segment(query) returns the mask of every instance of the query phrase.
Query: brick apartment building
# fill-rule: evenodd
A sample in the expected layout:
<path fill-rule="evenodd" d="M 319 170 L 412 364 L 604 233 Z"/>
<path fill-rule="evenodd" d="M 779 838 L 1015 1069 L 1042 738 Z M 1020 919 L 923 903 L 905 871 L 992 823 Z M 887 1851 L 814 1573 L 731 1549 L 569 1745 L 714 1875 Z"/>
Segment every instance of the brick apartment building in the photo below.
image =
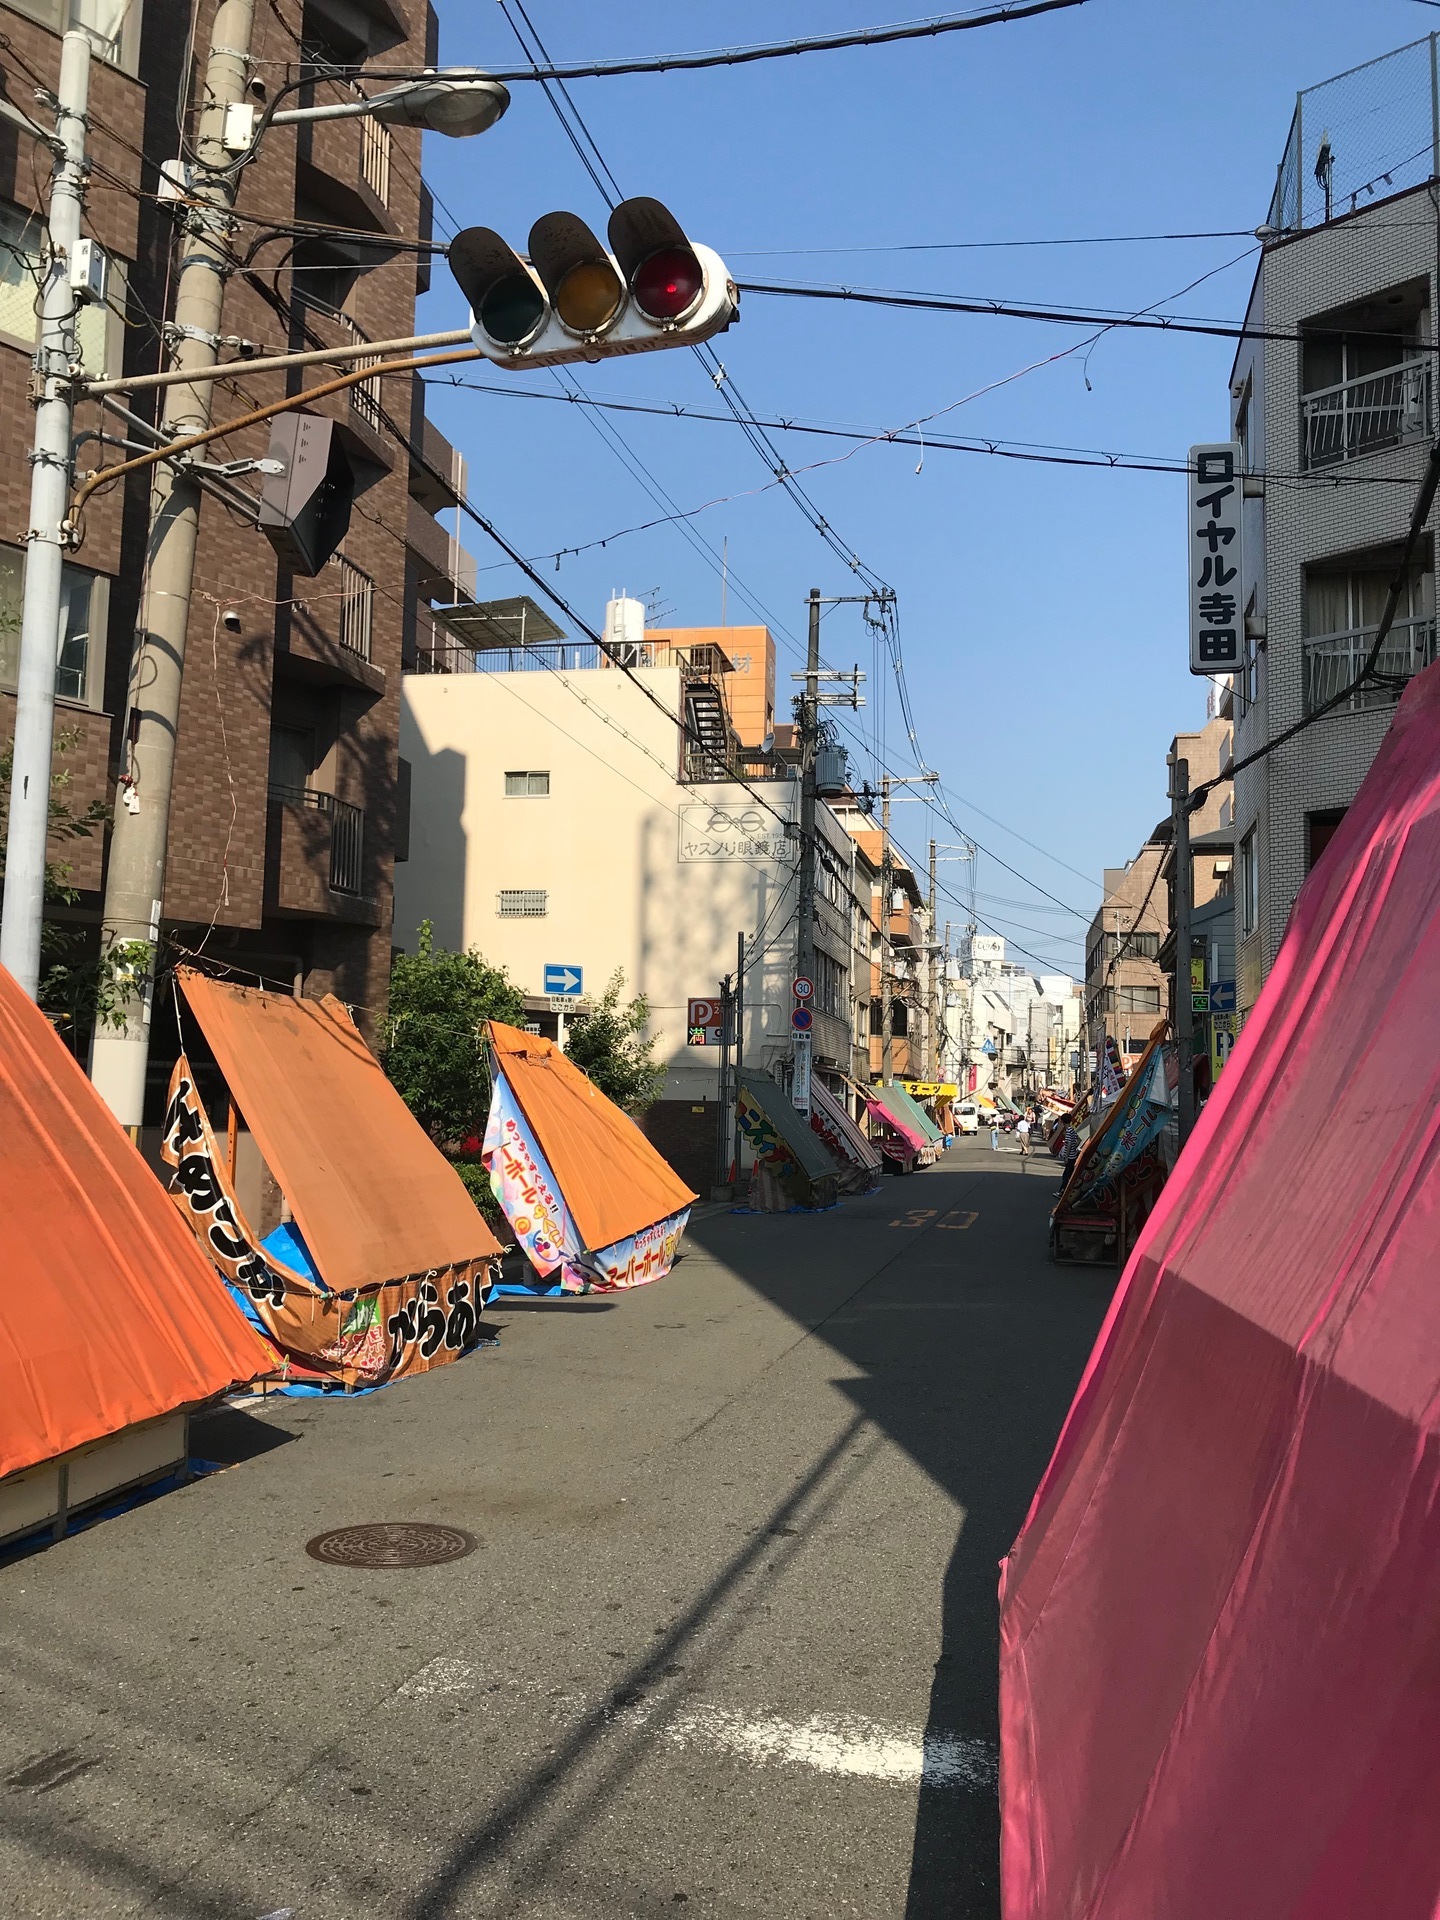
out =
<path fill-rule="evenodd" d="M 390 961 L 392 872 L 406 829 L 397 764 L 400 683 L 429 600 L 454 601 L 474 592 L 462 550 L 434 518 L 464 491 L 464 462 L 424 418 L 421 383 L 404 375 L 368 382 L 315 405 L 343 424 L 350 458 L 367 480 L 341 551 L 316 578 L 290 578 L 253 522 L 260 481 L 252 475 L 205 488 L 180 721 L 162 926 L 176 943 L 289 989 L 340 994 L 368 1025 L 385 1002 Z M 241 179 L 222 327 L 235 373 L 215 386 L 217 423 L 324 379 L 325 369 L 251 376 L 240 357 L 411 335 L 417 294 L 428 285 L 431 206 L 420 176 L 420 131 L 357 118 L 270 130 Z M 28 109 L 36 86 L 57 83 L 61 28 L 86 25 L 93 41 L 89 144 L 94 163 L 84 225 L 111 257 L 111 311 L 88 309 L 80 326 L 85 368 L 92 376 L 159 371 L 178 232 L 174 202 L 160 198 L 161 166 L 181 153 L 178 127 L 194 130 L 214 1 L 112 0 L 22 0 L 0 8 L 6 95 Z M 59 656 L 57 728 L 72 806 L 114 800 L 125 748 L 127 685 L 146 549 L 149 479 L 144 472 L 94 497 L 68 576 Z M 5 457 L 0 466 L 0 747 L 11 737 L 32 417 L 26 398 L 35 328 L 30 267 L 42 240 L 41 201 L 49 155 L 8 123 L 0 128 L 0 375 Z M 437 61 L 437 18 L 425 0 L 277 0 L 254 11 L 251 96 L 257 104 L 307 69 L 381 59 L 387 68 L 418 69 Z M 147 444 L 142 429 L 91 401 L 77 411 L 78 470 L 126 457 L 116 440 Z M 80 903 L 59 913 L 98 930 L 105 846 L 103 834 L 68 847 Z M 206 450 L 216 460 L 264 456 L 270 431 L 263 424 Z M 302 106 L 344 97 L 345 83 L 321 79 L 287 101 Z M 149 1106 L 168 1072 L 164 1024 L 157 1024 Z M 153 424 L 159 395 L 135 394 L 132 414 Z"/>

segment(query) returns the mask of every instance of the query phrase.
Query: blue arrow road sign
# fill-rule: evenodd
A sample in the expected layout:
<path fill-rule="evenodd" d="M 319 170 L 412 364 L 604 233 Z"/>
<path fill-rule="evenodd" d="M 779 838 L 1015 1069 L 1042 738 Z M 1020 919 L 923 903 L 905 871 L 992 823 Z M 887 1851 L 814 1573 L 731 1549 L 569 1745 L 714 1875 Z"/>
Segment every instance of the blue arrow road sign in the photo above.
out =
<path fill-rule="evenodd" d="M 1216 982 L 1212 986 L 1210 992 L 1211 1012 L 1232 1013 L 1236 1011 L 1236 983 L 1232 980 Z"/>
<path fill-rule="evenodd" d="M 583 990 L 583 969 L 579 966 L 547 964 L 544 969 L 544 994 L 554 997 L 580 997 Z"/>

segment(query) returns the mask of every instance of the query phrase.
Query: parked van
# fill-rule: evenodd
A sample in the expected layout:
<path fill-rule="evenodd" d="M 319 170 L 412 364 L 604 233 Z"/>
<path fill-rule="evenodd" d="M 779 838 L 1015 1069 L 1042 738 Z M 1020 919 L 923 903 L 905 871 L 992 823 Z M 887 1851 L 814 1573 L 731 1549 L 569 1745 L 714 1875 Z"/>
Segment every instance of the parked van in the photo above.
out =
<path fill-rule="evenodd" d="M 958 1134 L 974 1134 L 979 1132 L 979 1113 L 977 1105 L 973 1102 L 964 1102 L 955 1108 L 955 1121 Z"/>

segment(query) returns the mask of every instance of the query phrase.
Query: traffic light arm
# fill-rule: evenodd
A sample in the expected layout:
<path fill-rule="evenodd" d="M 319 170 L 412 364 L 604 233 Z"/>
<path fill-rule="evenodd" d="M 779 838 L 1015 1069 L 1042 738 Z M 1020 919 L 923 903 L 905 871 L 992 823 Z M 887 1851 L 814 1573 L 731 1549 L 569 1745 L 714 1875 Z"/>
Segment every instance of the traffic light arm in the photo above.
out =
<path fill-rule="evenodd" d="M 176 440 L 120 463 L 92 471 L 77 490 L 61 530 L 72 550 L 82 542 L 81 515 L 90 497 L 103 486 L 225 436 L 345 390 L 365 380 L 482 358 L 473 346 L 439 354 L 391 360 L 365 366 L 185 438 Z"/>

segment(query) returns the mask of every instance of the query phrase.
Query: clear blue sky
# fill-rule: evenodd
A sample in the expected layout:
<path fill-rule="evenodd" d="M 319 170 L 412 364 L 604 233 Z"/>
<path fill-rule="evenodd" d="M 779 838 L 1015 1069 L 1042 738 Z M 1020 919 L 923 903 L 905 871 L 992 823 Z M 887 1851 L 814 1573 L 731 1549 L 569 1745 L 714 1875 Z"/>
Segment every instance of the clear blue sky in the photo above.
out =
<path fill-rule="evenodd" d="M 1247 239 L 935 252 L 820 254 L 814 248 L 1252 229 L 1264 219 L 1297 90 L 1440 26 L 1440 13 L 1409 0 L 1091 0 L 1074 10 L 915 44 L 821 54 L 726 71 L 574 82 L 571 94 L 624 192 L 657 195 L 742 278 L 784 277 L 1137 309 L 1162 300 L 1245 252 Z M 942 772 L 956 817 L 984 846 L 1089 918 L 1105 867 L 1124 863 L 1165 808 L 1164 756 L 1173 731 L 1204 722 L 1206 685 L 1187 671 L 1180 478 L 1035 466 L 936 450 L 874 447 L 805 475 L 805 485 L 844 541 L 898 590 L 904 656 L 924 759 Z M 1072 344 L 1080 331 L 1012 320 L 881 311 L 752 296 L 716 350 L 757 414 L 902 427 Z M 1225 433 L 1230 342 L 1116 333 L 1098 343 L 1084 371 L 1078 353 L 959 406 L 938 424 L 955 431 L 1170 457 Z M 724 499 L 688 524 L 716 552 L 729 539 L 732 622 L 765 608 L 780 644 L 780 700 L 789 698 L 810 586 L 838 595 L 854 585 L 733 427 L 609 415 L 634 455 L 682 509 Z M 561 405 L 436 389 L 429 410 L 469 459 L 474 502 L 530 558 L 606 538 L 662 513 L 586 415 Z M 556 59 L 606 58 L 763 41 L 916 17 L 915 0 L 528 1 L 530 17 Z M 522 85 L 499 127 L 473 142 L 426 141 L 439 226 L 492 224 L 520 247 L 539 213 L 570 207 L 603 233 L 605 209 L 538 86 Z M 671 525 L 566 558 L 545 574 L 594 625 L 613 589 L 658 590 L 674 624 L 711 624 L 721 613 L 716 564 Z M 1017 946 L 1077 971 L 1083 923 L 981 854 L 979 914 Z M 677 351 L 580 369 L 589 393 L 714 406 L 715 392 L 692 354 Z M 512 68 L 520 54 L 496 0 L 441 0 L 441 60 Z M 1239 318 L 1254 269 L 1254 251 L 1175 302 L 1175 311 Z M 857 610 L 838 608 L 825 622 L 827 658 L 872 667 Z M 462 533 L 481 564 L 481 597 L 520 591 L 526 583 L 472 525 Z M 464 305 L 439 264 L 421 327 L 463 325 Z M 892 690 L 885 704 L 886 757 L 897 772 L 915 769 Z M 911 848 L 955 834 L 910 805 L 895 817 Z M 777 435 L 792 468 L 846 451 L 834 443 Z M 552 375 L 480 377 L 554 392 Z M 941 873 L 960 892 L 962 867 Z"/>

